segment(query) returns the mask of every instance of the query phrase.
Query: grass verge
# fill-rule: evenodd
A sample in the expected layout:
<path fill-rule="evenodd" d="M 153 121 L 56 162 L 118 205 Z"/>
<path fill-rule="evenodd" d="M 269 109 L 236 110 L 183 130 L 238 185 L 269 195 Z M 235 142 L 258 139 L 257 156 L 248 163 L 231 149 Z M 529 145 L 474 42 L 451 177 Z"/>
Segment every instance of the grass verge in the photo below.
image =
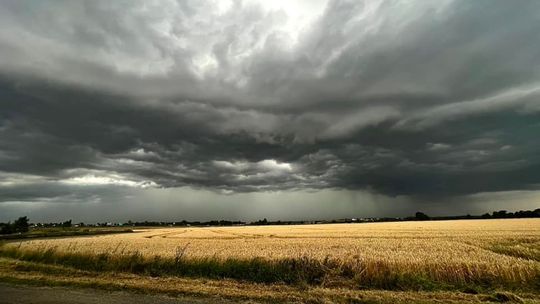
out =
<path fill-rule="evenodd" d="M 224 302 L 223 298 L 235 301 L 249 301 L 246 303 L 311 303 L 315 304 L 332 303 L 436 303 L 495 303 L 499 302 L 518 303 L 540 303 L 539 294 L 519 292 L 511 293 L 504 291 L 474 294 L 453 291 L 415 292 L 409 291 L 351 290 L 344 288 L 327 288 L 316 286 L 303 287 L 280 284 L 261 284 L 231 280 L 217 280 L 164 277 L 157 278 L 126 273 L 94 272 L 82 271 L 62 266 L 20 261 L 8 258 L 0 258 L 0 282 L 29 285 L 46 286 L 58 286 L 84 288 L 97 288 L 110 291 L 119 290 L 148 294 L 165 294 L 171 296 L 181 296 L 209 298 L 209 303 Z"/>
<path fill-rule="evenodd" d="M 386 262 L 357 260 L 345 262 L 335 259 L 316 260 L 306 257 L 271 260 L 259 258 L 248 259 L 186 258 L 181 250 L 172 258 L 156 256 L 147 258 L 139 253 L 123 254 L 99 254 L 68 252 L 62 252 L 51 248 L 44 250 L 32 250 L 22 249 L 15 246 L 0 246 L 0 256 L 24 261 L 65 266 L 80 270 L 96 272 L 118 272 L 157 277 L 169 276 L 217 279 L 232 279 L 257 283 L 281 283 L 298 286 L 316 286 L 345 287 L 351 289 L 419 290 L 472 290 L 477 291 L 501 289 L 510 290 L 540 290 L 540 271 L 538 267 L 529 269 L 529 271 L 516 273 L 496 272 L 487 265 L 455 265 L 447 269 L 434 265 L 423 265 L 423 268 L 413 269 L 401 268 Z"/>

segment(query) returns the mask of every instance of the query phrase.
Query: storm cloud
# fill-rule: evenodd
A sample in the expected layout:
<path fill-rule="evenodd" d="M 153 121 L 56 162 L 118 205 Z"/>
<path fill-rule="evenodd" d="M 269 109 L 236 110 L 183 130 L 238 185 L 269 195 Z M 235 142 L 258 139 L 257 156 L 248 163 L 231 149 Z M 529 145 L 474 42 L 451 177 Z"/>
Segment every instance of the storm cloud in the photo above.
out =
<path fill-rule="evenodd" d="M 450 203 L 460 197 L 496 196 L 500 193 L 536 193 L 540 184 L 540 45 L 540 2 L 536 1 L 278 1 L 237 1 L 3 1 L 0 5 L 0 203 L 28 204 L 67 201 L 85 205 L 105 198 L 118 200 L 118 193 L 180 189 L 215 193 L 217 201 L 233 194 L 248 202 L 256 195 L 275 192 L 308 193 L 318 191 L 346 193 L 358 191 L 376 196 L 421 204 L 437 201 Z"/>

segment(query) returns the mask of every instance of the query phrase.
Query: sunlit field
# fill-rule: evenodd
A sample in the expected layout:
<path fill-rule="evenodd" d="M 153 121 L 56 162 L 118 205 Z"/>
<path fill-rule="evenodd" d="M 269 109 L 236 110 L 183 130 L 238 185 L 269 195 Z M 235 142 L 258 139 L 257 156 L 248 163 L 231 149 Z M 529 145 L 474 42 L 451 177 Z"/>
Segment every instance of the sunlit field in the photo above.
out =
<path fill-rule="evenodd" d="M 130 234 L 109 235 L 33 240 L 9 243 L 9 246 L 21 252 L 53 252 L 57 254 L 75 254 L 117 257 L 137 257 L 148 260 L 164 259 L 190 261 L 211 261 L 215 263 L 228 263 L 232 261 L 277 261 L 288 260 L 309 261 L 308 265 L 322 265 L 322 271 L 327 273 L 321 276 L 324 282 L 355 284 L 368 287 L 372 285 L 393 288 L 397 280 L 415 278 L 432 282 L 457 285 L 480 284 L 487 286 L 507 286 L 533 288 L 538 284 L 540 276 L 540 219 L 502 219 L 498 220 L 476 220 L 313 225 L 283 226 L 262 226 L 142 229 Z"/>
<path fill-rule="evenodd" d="M 496 262 L 511 266 L 528 265 L 529 261 L 516 258 L 520 254 L 534 256 L 539 253 L 536 248 L 540 243 L 540 219 L 502 219 L 495 220 L 404 222 L 353 224 L 302 225 L 286 226 L 259 226 L 144 229 L 131 234 L 32 240 L 16 244 L 22 248 L 34 249 L 53 248 L 63 251 L 101 253 L 117 253 L 121 254 L 139 252 L 146 256 L 173 256 L 181 249 L 187 257 L 251 258 L 258 257 L 274 259 L 278 258 L 306 256 L 319 259 L 330 257 L 345 259 L 355 258 L 382 260 L 391 260 L 397 263 L 468 263 L 472 264 Z M 493 250 L 502 246 L 514 254 L 501 254 Z"/>

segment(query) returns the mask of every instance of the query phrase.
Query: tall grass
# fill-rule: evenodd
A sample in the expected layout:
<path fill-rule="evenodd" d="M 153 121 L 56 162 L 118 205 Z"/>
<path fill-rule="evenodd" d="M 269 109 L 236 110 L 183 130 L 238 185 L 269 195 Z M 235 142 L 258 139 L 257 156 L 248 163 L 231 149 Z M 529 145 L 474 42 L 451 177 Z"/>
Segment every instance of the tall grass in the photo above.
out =
<path fill-rule="evenodd" d="M 344 286 L 356 288 L 377 288 L 393 290 L 424 290 L 464 288 L 474 286 L 485 289 L 490 289 L 502 287 L 509 289 L 536 290 L 540 287 L 540 268 L 531 268 L 529 272 L 518 271 L 512 272 L 507 269 L 503 272 L 498 272 L 490 265 L 471 265 L 467 264 L 448 266 L 432 264 L 419 265 L 415 268 L 404 268 L 397 264 L 385 261 L 355 259 L 347 260 L 327 258 L 322 260 L 305 257 L 274 259 L 252 258 L 219 258 L 213 257 L 197 258 L 185 256 L 185 248 L 179 248 L 174 257 L 145 256 L 137 252 L 127 254 L 111 253 L 103 253 L 97 254 L 59 251 L 54 248 L 38 250 L 19 248 L 15 246 L 0 246 L 0 256 L 39 263 L 61 265 L 82 270 L 101 272 L 124 272 L 154 276 L 173 276 L 200 277 L 216 279 L 227 278 L 263 283 L 275 283 Z"/>
<path fill-rule="evenodd" d="M 312 284 L 318 283 L 324 275 L 324 265 L 308 258 L 295 259 L 287 259 L 276 261 L 270 261 L 259 258 L 249 259 L 217 259 L 211 258 L 187 259 L 179 255 L 174 258 L 167 258 L 156 256 L 148 258 L 137 252 L 128 254 L 108 254 L 68 253 L 56 251 L 53 247 L 43 250 L 27 250 L 14 247 L 2 246 L 0 250 L 0 256 L 40 263 L 62 265 L 82 270 L 97 271 L 111 271 L 126 272 L 156 276 L 163 276 L 168 275 L 193 277 L 226 278 L 268 283 L 276 282 L 295 283 L 304 282 Z"/>

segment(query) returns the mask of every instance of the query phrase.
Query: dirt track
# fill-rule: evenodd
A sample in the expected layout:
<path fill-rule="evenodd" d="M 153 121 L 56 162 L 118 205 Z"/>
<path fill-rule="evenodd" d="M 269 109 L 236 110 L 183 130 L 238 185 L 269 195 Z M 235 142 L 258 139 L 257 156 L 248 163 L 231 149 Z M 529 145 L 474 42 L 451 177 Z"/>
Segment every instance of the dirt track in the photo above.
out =
<path fill-rule="evenodd" d="M 209 300 L 196 298 L 181 297 L 177 298 L 155 295 L 143 295 L 134 293 L 122 292 L 112 292 L 89 289 L 83 289 L 59 287 L 45 287 L 27 286 L 6 284 L 0 283 L 0 304 L 61 304 L 65 303 L 76 304 L 155 304 L 198 304 L 221 303 L 241 303 L 239 302 L 233 302 L 220 299 L 213 299 Z"/>

